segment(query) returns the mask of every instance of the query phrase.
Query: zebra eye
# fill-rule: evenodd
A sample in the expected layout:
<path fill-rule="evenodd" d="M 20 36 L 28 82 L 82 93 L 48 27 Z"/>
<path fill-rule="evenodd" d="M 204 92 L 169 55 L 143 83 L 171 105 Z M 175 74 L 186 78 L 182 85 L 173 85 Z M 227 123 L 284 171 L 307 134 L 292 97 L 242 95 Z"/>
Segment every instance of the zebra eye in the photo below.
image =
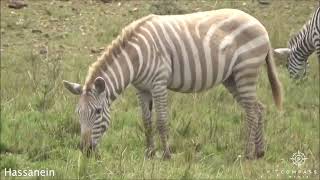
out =
<path fill-rule="evenodd" d="M 101 108 L 97 108 L 96 110 L 96 114 L 100 114 L 102 110 Z"/>

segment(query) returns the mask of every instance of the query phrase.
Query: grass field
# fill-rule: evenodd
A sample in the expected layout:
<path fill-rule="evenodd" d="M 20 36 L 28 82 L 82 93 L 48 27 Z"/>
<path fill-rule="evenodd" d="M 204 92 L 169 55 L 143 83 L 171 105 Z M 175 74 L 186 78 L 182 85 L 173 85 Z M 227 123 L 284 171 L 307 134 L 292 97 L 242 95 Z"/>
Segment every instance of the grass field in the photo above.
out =
<path fill-rule="evenodd" d="M 79 1 L 52 1 L 29 0 L 27 9 L 15 10 L 7 8 L 7 1 L 1 1 L 1 141 L 0 145 L 1 159 L 1 179 L 9 177 L 4 177 L 4 169 L 54 169 L 56 179 L 135 179 L 139 178 L 152 179 L 284 179 L 299 179 L 298 175 L 308 179 L 318 179 L 320 171 L 319 124 L 319 65 L 315 56 L 311 56 L 308 76 L 298 81 L 289 79 L 286 68 L 279 63 L 278 72 L 285 91 L 284 108 L 282 112 L 277 111 L 271 97 L 271 91 L 264 66 L 259 79 L 258 96 L 266 106 L 265 121 L 265 135 L 267 139 L 267 148 L 265 158 L 248 162 L 241 156 L 244 150 L 244 113 L 222 86 L 218 86 L 209 91 L 197 94 L 183 94 L 170 92 L 169 100 L 170 126 L 170 142 L 174 153 L 171 161 L 162 161 L 159 149 L 154 159 L 149 160 L 144 158 L 144 135 L 140 112 L 134 88 L 128 88 L 112 106 L 112 124 L 99 146 L 99 158 L 85 159 L 78 149 L 80 127 L 74 112 L 77 99 L 62 87 L 62 79 L 83 83 L 89 66 L 99 55 L 101 47 L 107 46 L 123 27 L 132 21 L 150 13 L 166 14 L 202 11 L 226 7 L 240 9 L 253 15 L 265 25 L 269 33 L 273 47 L 282 47 L 287 45 L 288 38 L 299 30 L 315 9 L 317 1 L 274 1 L 269 5 L 263 5 L 250 1 L 180 1 L 176 3 L 169 1 L 160 2 L 148 1 L 120 1 L 104 4 L 97 0 Z M 298 167 L 293 164 L 290 158 L 299 150 L 308 158 L 302 166 Z M 292 173 L 299 170 L 307 174 Z"/>

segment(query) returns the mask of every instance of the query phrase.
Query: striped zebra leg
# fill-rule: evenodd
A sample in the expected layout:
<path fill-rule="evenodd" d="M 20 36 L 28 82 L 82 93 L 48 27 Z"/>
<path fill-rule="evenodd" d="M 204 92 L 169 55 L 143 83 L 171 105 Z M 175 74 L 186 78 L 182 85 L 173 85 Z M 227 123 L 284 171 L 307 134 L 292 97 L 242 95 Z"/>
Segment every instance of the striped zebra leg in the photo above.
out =
<path fill-rule="evenodd" d="M 257 115 L 253 103 L 245 103 L 247 104 L 243 105 L 245 107 L 246 115 L 246 120 L 247 126 L 246 124 L 247 129 L 246 130 L 247 134 L 246 135 L 247 139 L 245 153 L 245 157 L 248 159 L 254 159 L 255 157 L 255 138 L 257 126 Z"/>
<path fill-rule="evenodd" d="M 257 154 L 256 149 L 257 151 L 257 144 L 259 145 L 258 150 L 263 149 L 263 141 L 255 141 L 258 140 L 263 139 L 262 135 L 262 131 L 260 131 L 259 122 L 260 118 L 262 121 L 262 114 L 259 114 L 259 110 L 257 106 L 256 93 L 256 89 L 257 73 L 254 71 L 248 71 L 248 73 L 239 72 L 239 73 L 235 75 L 231 75 L 228 79 L 223 82 L 224 85 L 233 96 L 243 109 L 244 108 L 246 115 L 246 138 L 247 140 L 245 148 L 245 157 L 249 159 L 254 159 Z M 257 131 L 258 133 L 261 137 L 257 139 Z M 260 147 L 261 144 L 261 149 Z"/>
<path fill-rule="evenodd" d="M 319 31 L 314 39 L 314 43 L 315 49 L 317 55 L 319 68 L 320 71 L 320 33 Z"/>
<path fill-rule="evenodd" d="M 317 45 L 316 46 L 316 52 L 318 60 L 318 71 L 320 72 L 320 41 L 319 39 L 319 44 Z"/>
<path fill-rule="evenodd" d="M 144 91 L 140 91 L 137 93 L 138 97 L 142 112 L 142 117 L 145 130 L 146 142 L 146 157 L 150 158 L 150 157 L 154 156 L 155 152 L 155 148 L 154 144 L 152 126 L 152 96 L 150 92 Z"/>
<path fill-rule="evenodd" d="M 168 117 L 167 106 L 167 88 L 166 83 L 162 83 L 154 86 L 152 91 L 152 95 L 156 110 L 157 116 L 157 128 L 160 134 L 161 141 L 163 146 L 163 152 L 164 150 L 163 157 L 165 159 L 170 159 L 171 157 L 171 153 L 169 148 L 168 139 L 168 134 L 167 121 Z"/>
<path fill-rule="evenodd" d="M 316 51 L 318 62 L 318 72 L 320 72 L 320 49 L 317 49 Z"/>
<path fill-rule="evenodd" d="M 234 80 L 234 76 L 232 75 L 224 81 L 223 84 L 227 90 L 231 93 L 234 99 L 238 102 L 238 98 L 237 95 L 238 95 L 235 81 Z"/>
<path fill-rule="evenodd" d="M 258 127 L 256 132 L 255 141 L 255 150 L 257 158 L 263 157 L 265 153 L 264 136 L 263 137 L 264 132 L 263 131 L 264 123 L 263 118 L 264 106 L 259 100 L 256 105 L 257 106 L 258 120 Z"/>

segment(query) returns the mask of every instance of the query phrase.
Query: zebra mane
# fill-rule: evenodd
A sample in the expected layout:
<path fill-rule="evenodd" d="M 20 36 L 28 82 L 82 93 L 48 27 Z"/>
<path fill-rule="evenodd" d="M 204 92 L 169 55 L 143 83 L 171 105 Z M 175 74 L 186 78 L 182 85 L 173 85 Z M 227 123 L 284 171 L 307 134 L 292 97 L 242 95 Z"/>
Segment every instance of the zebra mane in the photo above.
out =
<path fill-rule="evenodd" d="M 141 25 L 155 15 L 152 14 L 147 16 L 146 16 L 131 23 L 125 27 L 117 38 L 112 41 L 110 45 L 106 48 L 102 55 L 93 63 L 89 66 L 88 74 L 87 74 L 85 82 L 83 89 L 87 91 L 88 88 L 93 82 L 99 72 L 102 68 L 105 63 L 108 59 L 111 59 L 113 54 L 117 54 L 122 46 L 123 48 L 125 44 L 128 40 Z"/>

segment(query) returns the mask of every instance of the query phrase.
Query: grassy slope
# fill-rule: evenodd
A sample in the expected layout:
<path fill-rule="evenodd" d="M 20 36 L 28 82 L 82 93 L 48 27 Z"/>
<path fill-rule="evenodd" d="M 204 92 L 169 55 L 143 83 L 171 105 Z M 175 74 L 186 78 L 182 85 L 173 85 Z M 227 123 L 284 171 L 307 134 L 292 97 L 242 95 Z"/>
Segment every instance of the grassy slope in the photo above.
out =
<path fill-rule="evenodd" d="M 239 179 L 246 178 L 253 179 L 262 177 L 277 178 L 276 174 L 266 171 L 277 169 L 296 169 L 289 159 L 297 150 L 304 152 L 308 158 L 302 169 L 317 169 L 319 174 L 319 71 L 316 58 L 312 55 L 310 73 L 303 81 L 295 82 L 289 79 L 285 67 L 279 66 L 278 71 L 285 90 L 284 112 L 280 113 L 276 110 L 271 97 L 271 92 L 264 67 L 261 74 L 258 90 L 259 98 L 266 106 L 265 117 L 266 121 L 267 153 L 263 159 L 256 161 L 245 161 L 241 156 L 244 142 L 242 130 L 245 115 L 222 86 L 200 94 L 188 94 L 170 93 L 169 103 L 171 143 L 175 152 L 172 161 L 160 161 L 160 151 L 154 160 L 145 160 L 143 156 L 144 150 L 144 136 L 134 89 L 130 88 L 112 105 L 112 125 L 100 146 L 101 159 L 81 160 L 77 146 L 79 139 L 79 126 L 74 114 L 74 109 L 77 99 L 62 88 L 61 79 L 83 82 L 89 65 L 95 60 L 98 54 L 92 54 L 91 49 L 98 49 L 105 46 L 117 36 L 122 27 L 134 20 L 150 13 L 150 4 L 142 1 L 124 2 L 119 8 L 117 3 L 101 4 L 95 1 L 81 2 L 76 1 L 72 2 L 54 1 L 46 4 L 41 1 L 29 1 L 29 7 L 21 10 L 9 10 L 4 1 L 1 1 L 1 134 L 1 177 L 5 168 L 42 168 L 55 169 L 57 178 L 143 178 L 216 178 Z M 257 17 L 268 29 L 274 47 L 285 46 L 288 37 L 299 29 L 314 9 L 315 1 L 285 1 L 275 2 L 269 6 L 262 6 L 250 1 L 236 2 L 184 1 L 179 3 L 179 7 L 185 11 L 190 12 L 228 7 L 241 9 Z M 47 57 L 38 53 L 48 46 Z M 130 11 L 136 7 L 139 11 Z M 289 177 L 280 174 L 280 178 Z"/>

